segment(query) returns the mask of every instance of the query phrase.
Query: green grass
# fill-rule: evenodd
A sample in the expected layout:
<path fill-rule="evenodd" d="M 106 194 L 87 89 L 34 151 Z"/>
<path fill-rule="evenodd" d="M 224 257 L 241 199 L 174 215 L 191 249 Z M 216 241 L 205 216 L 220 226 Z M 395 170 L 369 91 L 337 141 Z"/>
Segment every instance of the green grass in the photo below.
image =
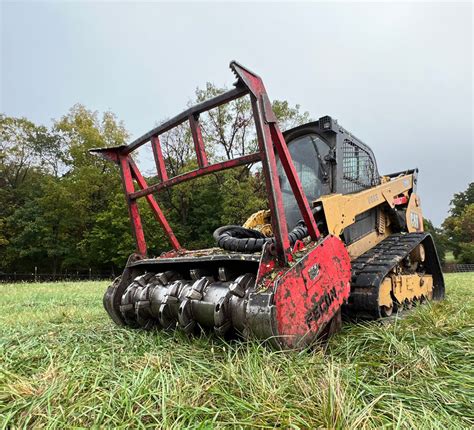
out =
<path fill-rule="evenodd" d="M 254 342 L 237 342 L 230 344 L 213 337 L 201 337 L 190 340 L 178 333 L 172 334 L 139 332 L 116 327 L 107 317 L 101 303 L 106 282 L 0 285 L 0 422 L 5 427 L 108 427 L 131 428 L 181 427 L 206 428 L 212 427 L 355 428 L 474 428 L 474 274 L 449 274 L 447 278 L 447 301 L 417 308 L 406 318 L 382 324 L 345 325 L 341 333 L 332 338 L 326 351 L 276 352 Z"/>
<path fill-rule="evenodd" d="M 445 257 L 445 262 L 448 263 L 457 263 L 456 259 L 452 251 L 447 251 Z"/>

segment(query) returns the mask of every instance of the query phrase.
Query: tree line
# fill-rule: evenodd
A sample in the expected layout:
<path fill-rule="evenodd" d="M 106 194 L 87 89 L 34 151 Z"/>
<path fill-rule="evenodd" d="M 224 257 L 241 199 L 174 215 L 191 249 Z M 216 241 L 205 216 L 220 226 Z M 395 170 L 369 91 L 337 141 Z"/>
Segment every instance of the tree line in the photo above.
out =
<path fill-rule="evenodd" d="M 49 127 L 35 124 L 27 119 L 0 115 L 0 272 L 31 271 L 38 266 L 42 272 L 54 273 L 84 269 L 120 271 L 134 246 L 120 176 L 115 165 L 89 153 L 88 149 L 126 144 L 130 139 L 124 124 L 111 112 L 99 113 L 77 104 Z M 159 201 L 178 239 L 190 249 L 214 246 L 211 231 L 224 224 L 242 224 L 250 214 L 267 206 L 265 187 L 258 170 L 245 166 L 184 183 L 160 193 Z M 211 162 L 234 158 L 255 151 L 257 143 L 249 98 L 243 98 L 212 110 L 200 117 L 206 149 Z M 450 215 L 439 229 L 426 220 L 424 225 L 434 236 L 443 259 L 447 249 L 451 250 L 460 262 L 474 262 L 474 184 L 470 184 L 467 190 L 453 196 Z M 160 137 L 167 170 L 171 177 L 197 167 L 190 130 L 185 124 Z M 144 200 L 140 199 L 139 204 L 150 254 L 157 255 L 169 248 L 168 242 Z M 308 112 L 302 112 L 299 105 L 290 106 L 288 102 L 275 100 L 272 107 L 283 130 L 311 121 Z M 227 90 L 208 83 L 204 89 L 197 89 L 191 104 L 200 102 Z M 157 180 L 156 172 L 147 174 L 147 180 L 152 183 Z M 146 171 L 152 164 L 141 164 Z"/>
<path fill-rule="evenodd" d="M 38 266 L 42 272 L 55 273 L 73 270 L 120 271 L 135 246 L 131 232 L 120 176 L 115 165 L 89 153 L 88 149 L 121 145 L 128 142 L 129 135 L 123 123 L 111 111 L 100 114 L 77 104 L 48 128 L 23 118 L 15 118 L 0 114 L 0 272 L 31 271 Z M 213 246 L 212 231 L 223 224 L 242 224 L 249 214 L 266 207 L 266 195 L 263 182 L 257 170 L 245 166 L 197 179 L 166 190 L 159 195 L 159 202 L 181 243 L 191 249 Z M 234 158 L 254 151 L 257 144 L 249 98 L 241 98 L 211 111 L 200 118 L 207 153 L 211 162 Z M 188 126 L 183 125 L 161 136 L 161 142 L 169 177 L 197 168 L 191 134 Z M 170 248 L 168 242 L 144 200 L 140 198 L 139 205 L 150 254 L 157 255 Z M 290 128 L 309 121 L 309 114 L 301 111 L 299 105 L 291 106 L 285 101 L 273 101 L 273 108 L 282 128 Z M 227 90 L 208 83 L 204 89 L 197 89 L 194 98 L 189 104 L 198 103 Z M 146 176 L 149 184 L 157 180 L 156 172 Z M 146 170 L 150 164 L 140 166 Z"/>
<path fill-rule="evenodd" d="M 465 191 L 455 193 L 450 203 L 449 216 L 445 219 L 440 228 L 436 228 L 429 220 L 424 219 L 424 224 L 425 230 L 429 231 L 434 237 L 440 258 L 444 263 L 447 252 L 451 252 L 458 263 L 474 263 L 474 183 L 470 183 Z"/>

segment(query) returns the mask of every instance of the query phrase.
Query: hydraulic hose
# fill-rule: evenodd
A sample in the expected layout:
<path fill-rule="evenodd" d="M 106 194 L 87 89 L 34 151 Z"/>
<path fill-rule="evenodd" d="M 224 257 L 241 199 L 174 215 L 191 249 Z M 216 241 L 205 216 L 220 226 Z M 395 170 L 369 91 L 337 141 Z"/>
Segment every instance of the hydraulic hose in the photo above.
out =
<path fill-rule="evenodd" d="M 261 251 L 265 243 L 275 243 L 275 237 L 266 237 L 258 231 L 234 225 L 227 225 L 219 228 L 214 231 L 213 236 L 216 241 L 218 246 L 223 249 L 228 251 L 252 253 Z M 304 222 L 300 221 L 289 234 L 290 245 L 293 246 L 297 240 L 301 240 L 308 235 L 308 230 Z"/>

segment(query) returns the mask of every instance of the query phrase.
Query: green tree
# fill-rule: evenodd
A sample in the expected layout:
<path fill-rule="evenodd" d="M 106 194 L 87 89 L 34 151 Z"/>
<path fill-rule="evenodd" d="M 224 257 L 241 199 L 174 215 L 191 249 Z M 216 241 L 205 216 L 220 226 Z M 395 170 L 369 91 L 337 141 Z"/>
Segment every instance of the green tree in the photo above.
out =
<path fill-rule="evenodd" d="M 18 204 L 7 206 L 10 212 L 2 214 L 2 224 L 5 228 L 0 237 L 2 242 L 8 245 L 0 248 L 3 266 L 12 269 L 19 267 L 30 269 L 36 265 L 42 270 L 63 270 L 69 268 L 99 268 L 118 262 L 115 258 L 97 259 L 97 242 L 93 249 L 89 242 L 90 232 L 99 228 L 112 229 L 111 225 L 100 224 L 103 218 L 98 216 L 114 207 L 114 200 L 121 191 L 120 178 L 114 165 L 87 153 L 90 148 L 124 144 L 129 137 L 125 129 L 109 111 L 100 116 L 80 105 L 76 105 L 49 130 L 43 127 L 37 127 L 28 120 L 2 117 L 1 125 L 2 147 L 7 149 L 1 163 L 2 179 L 8 186 L 2 187 L 1 202 L 9 200 Z M 118 216 L 128 223 L 127 211 Z M 104 240 L 102 247 L 106 248 L 108 244 Z M 124 255 L 120 263 L 126 261 Z"/>
<path fill-rule="evenodd" d="M 213 246 L 212 231 L 223 224 L 241 224 L 252 213 L 267 206 L 264 184 L 258 166 L 249 165 L 222 172 L 179 185 L 170 190 L 162 192 L 159 197 L 160 203 L 168 213 L 171 224 L 176 228 L 176 233 L 181 242 L 192 248 L 209 246 Z M 247 96 L 216 108 L 200 116 L 200 120 L 207 153 L 211 163 L 241 156 L 257 150 L 256 134 L 250 100 Z M 183 125 L 161 136 L 161 142 L 166 164 L 169 175 L 174 176 L 197 167 L 191 134 L 188 125 Z M 300 111 L 300 105 L 292 107 L 285 101 L 274 101 L 273 108 L 282 128 L 293 127 L 309 121 L 309 113 Z M 204 89 L 196 89 L 195 98 L 188 104 L 192 105 L 224 93 L 226 89 L 207 83 Z"/>
<path fill-rule="evenodd" d="M 91 111 L 80 105 L 75 105 L 68 113 L 55 123 L 54 128 L 60 135 L 68 149 L 67 153 L 66 164 L 69 170 L 61 179 L 61 186 L 70 197 L 71 211 L 75 220 L 70 224 L 74 230 L 75 241 L 71 245 L 69 257 L 62 262 L 65 267 L 79 266 L 87 267 L 99 265 L 109 267 L 114 264 L 125 261 L 126 256 L 119 254 L 121 257 L 110 255 L 109 245 L 105 240 L 101 246 L 105 249 L 100 249 L 99 244 L 96 240 L 92 243 L 88 240 L 98 236 L 109 237 L 117 233 L 126 243 L 131 241 L 131 233 L 128 229 L 128 237 L 123 237 L 124 232 L 115 230 L 116 225 L 123 225 L 128 218 L 126 209 L 120 215 L 116 210 L 116 200 L 122 190 L 121 182 L 115 165 L 99 157 L 91 155 L 88 151 L 93 148 L 123 145 L 128 139 L 128 134 L 123 124 L 116 119 L 115 115 L 110 112 L 104 112 L 101 117 L 97 112 Z M 110 211 L 118 218 L 112 223 L 107 224 L 103 222 Z M 97 255 L 109 255 L 108 259 L 98 259 Z M 93 230 L 95 235 L 90 235 Z"/>
<path fill-rule="evenodd" d="M 127 215 L 127 209 L 122 189 L 110 196 L 107 207 L 96 214 L 95 222 L 92 228 L 84 233 L 84 237 L 79 244 L 81 251 L 84 255 L 93 256 L 105 268 L 121 268 L 124 264 L 128 256 L 135 247 L 130 228 L 130 222 Z"/>
<path fill-rule="evenodd" d="M 424 231 L 429 232 L 432 236 L 437 250 L 438 256 L 441 262 L 444 263 L 445 261 L 447 249 L 447 243 L 446 238 L 442 229 L 436 228 L 430 220 L 424 218 L 423 223 L 424 227 Z"/>
<path fill-rule="evenodd" d="M 60 171 L 64 157 L 64 149 L 61 144 L 61 138 L 54 132 L 49 130 L 45 127 L 36 125 L 25 118 L 20 118 L 8 117 L 0 113 L 0 184 L 3 188 L 18 189 L 33 171 L 38 170 L 57 176 Z"/>
<path fill-rule="evenodd" d="M 277 118 L 279 126 L 283 132 L 284 131 L 293 128 L 311 121 L 310 115 L 307 111 L 301 112 L 301 107 L 298 103 L 292 108 L 287 101 L 274 100 L 272 104 L 272 108 Z"/>
<path fill-rule="evenodd" d="M 474 263 L 474 204 L 470 203 L 472 204 L 467 205 L 459 218 L 458 227 L 461 232 L 462 230 L 463 240 L 459 245 L 460 246 L 459 261 L 462 263 Z"/>
<path fill-rule="evenodd" d="M 72 252 L 75 242 L 75 233 L 76 225 L 79 221 L 74 212 L 72 201 L 73 197 L 60 181 L 44 176 L 38 187 L 38 194 L 16 210 L 8 220 L 8 227 L 12 230 L 16 230 L 16 234 L 11 238 L 10 250 L 15 258 L 16 262 L 21 264 L 21 267 L 30 270 L 36 265 L 43 270 L 48 269 L 56 273 L 63 261 L 68 258 L 76 262 L 76 253 Z"/>
<path fill-rule="evenodd" d="M 0 269 L 7 271 L 33 270 L 36 265 L 42 271 L 60 271 L 92 268 L 120 270 L 134 247 L 125 199 L 117 166 L 89 153 L 90 148 L 116 146 L 126 144 L 129 137 L 124 125 L 110 112 L 100 114 L 79 104 L 74 106 L 50 128 L 39 126 L 24 118 L 12 118 L 0 114 Z M 221 225 L 229 223 L 242 223 L 252 213 L 267 206 L 264 186 L 258 166 L 245 166 L 200 178 L 163 191 L 158 197 L 160 205 L 182 244 L 190 248 L 213 247 L 212 231 Z M 248 96 L 215 109 L 200 118 L 210 163 L 236 157 L 256 150 L 256 138 L 250 102 Z M 169 177 L 197 168 L 190 128 L 183 125 L 160 136 Z M 139 199 L 139 206 L 150 255 L 158 255 L 170 247 L 164 234 L 144 199 Z M 273 107 L 283 129 L 309 121 L 309 115 L 283 101 L 275 101 Z M 225 89 L 208 83 L 203 90 L 197 89 L 193 104 L 222 93 Z M 150 176 L 147 181 L 152 184 L 158 178 Z"/>
<path fill-rule="evenodd" d="M 474 263 L 474 183 L 470 183 L 466 191 L 454 194 L 453 198 L 451 201 L 450 215 L 445 220 L 442 225 L 449 243 L 449 247 L 453 250 L 453 254 L 460 263 Z"/>
<path fill-rule="evenodd" d="M 51 177 L 56 177 L 63 166 L 62 149 L 60 139 L 55 133 L 24 118 L 7 117 L 1 113 L 0 118 L 0 267 L 4 269 L 20 264 L 23 250 L 15 248 L 16 238 L 33 226 L 25 226 L 23 220 L 15 215 L 16 211 L 29 218 L 31 223 L 35 223 L 35 218 L 32 218 L 37 208 L 30 202 L 39 197 L 39 188 L 41 183 Z M 25 206 L 31 210 L 29 214 L 24 211 Z"/>
<path fill-rule="evenodd" d="M 469 205 L 474 203 L 474 181 L 468 185 L 467 189 L 463 192 L 455 193 L 450 203 L 451 206 L 450 211 L 451 216 L 461 216 L 465 208 Z"/>

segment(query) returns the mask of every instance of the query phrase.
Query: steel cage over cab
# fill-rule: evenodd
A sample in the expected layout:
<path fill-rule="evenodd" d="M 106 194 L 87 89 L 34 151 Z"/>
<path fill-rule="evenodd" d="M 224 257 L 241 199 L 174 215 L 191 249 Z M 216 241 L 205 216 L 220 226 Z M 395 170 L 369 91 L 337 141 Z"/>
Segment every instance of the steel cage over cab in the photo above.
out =
<path fill-rule="evenodd" d="M 157 220 L 161 225 L 174 249 L 179 252 L 182 248 L 153 194 L 164 189 L 195 178 L 227 169 L 260 161 L 265 179 L 277 254 L 280 264 L 286 264 L 290 253 L 290 246 L 281 190 L 278 178 L 275 152 L 278 155 L 312 240 L 318 240 L 321 235 L 295 169 L 284 138 L 280 130 L 263 82 L 260 77 L 235 61 L 229 64 L 237 79 L 235 88 L 216 97 L 194 106 L 160 125 L 129 144 L 116 147 L 94 149 L 90 151 L 116 163 L 120 166 L 125 194 L 138 254 L 147 256 L 147 247 L 137 203 L 138 198 L 146 198 Z M 206 153 L 198 115 L 246 95 L 250 96 L 258 143 L 258 152 L 209 165 Z M 170 178 L 168 176 L 160 144 L 160 135 L 186 122 L 189 123 L 196 153 L 198 169 Z M 148 185 L 130 154 L 147 142 L 151 142 L 159 180 L 158 184 Z M 139 189 L 135 189 L 134 180 Z"/>

